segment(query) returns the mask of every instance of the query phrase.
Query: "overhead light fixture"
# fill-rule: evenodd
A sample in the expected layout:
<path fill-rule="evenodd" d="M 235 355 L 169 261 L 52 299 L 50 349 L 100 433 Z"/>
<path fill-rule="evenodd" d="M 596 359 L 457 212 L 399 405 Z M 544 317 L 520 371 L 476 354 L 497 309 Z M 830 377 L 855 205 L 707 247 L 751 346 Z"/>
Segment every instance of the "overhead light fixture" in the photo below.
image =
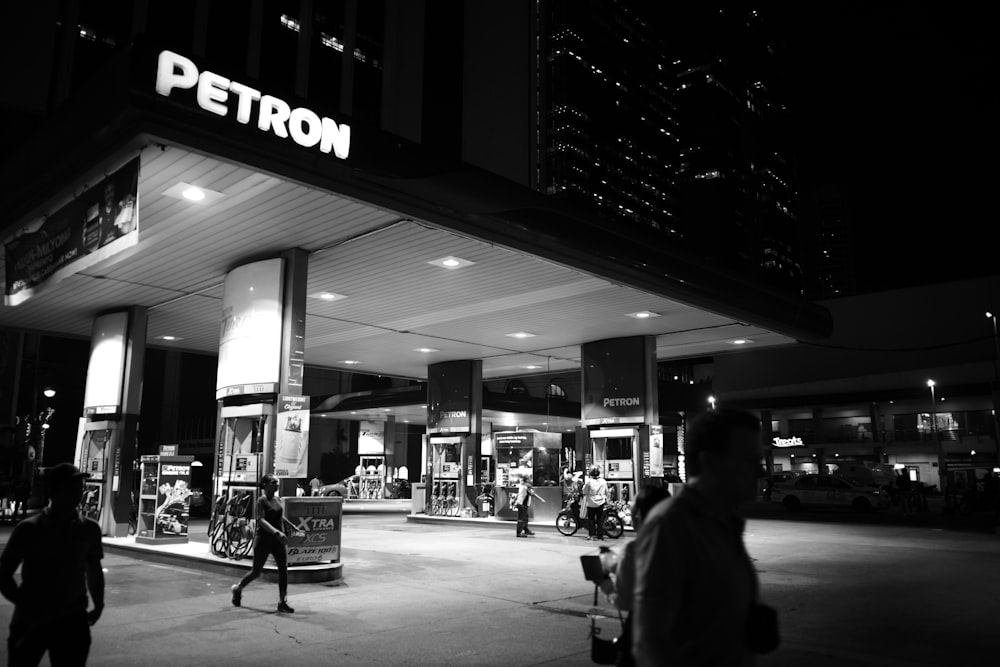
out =
<path fill-rule="evenodd" d="M 192 186 L 187 188 L 181 193 L 184 198 L 194 202 L 198 202 L 204 200 L 206 195 L 205 195 L 204 191 L 196 187 Z"/>
<path fill-rule="evenodd" d="M 346 295 L 341 294 L 328 291 L 323 291 L 307 295 L 311 298 L 317 299 L 325 301 L 333 301 L 342 299 L 346 298 Z"/>
<path fill-rule="evenodd" d="M 506 334 L 507 337 L 511 337 L 519 339 L 524 339 L 536 336 L 535 334 L 527 332 L 520 331 Z"/>
<path fill-rule="evenodd" d="M 384 408 L 383 411 L 386 412 L 391 412 L 391 408 Z"/>
<path fill-rule="evenodd" d="M 43 395 L 47 398 L 53 398 L 57 393 L 55 389 L 51 387 L 47 387 L 43 389 Z"/>
<path fill-rule="evenodd" d="M 538 365 L 528 365 L 524 367 L 529 370 L 534 370 L 541 369 L 542 367 Z"/>
<path fill-rule="evenodd" d="M 357 365 L 362 363 L 361 361 L 357 360 L 344 360 L 340 362 L 346 365 Z"/>
<path fill-rule="evenodd" d="M 428 406 L 425 404 L 420 406 L 422 409 L 426 409 Z"/>
<path fill-rule="evenodd" d="M 178 336 L 168 335 L 155 336 L 155 340 L 162 340 L 168 342 L 175 342 L 184 339 Z"/>
<path fill-rule="evenodd" d="M 440 350 L 434 348 L 423 347 L 419 348 L 416 348 L 413 350 L 422 353 L 426 353 L 439 352 Z"/>
<path fill-rule="evenodd" d="M 738 338 L 731 341 L 727 341 L 731 344 L 736 345 L 743 345 L 750 344 L 754 342 L 752 339 L 742 338 Z"/>
<path fill-rule="evenodd" d="M 212 190 L 192 184 L 184 182 L 178 182 L 162 192 L 163 195 L 202 205 L 212 204 L 225 196 L 224 193 Z"/>
<path fill-rule="evenodd" d="M 645 310 L 627 314 L 626 316 L 631 318 L 638 319 L 647 319 L 660 316 L 659 314 L 648 310 Z"/>
<path fill-rule="evenodd" d="M 443 268 L 452 270 L 472 265 L 474 262 L 453 256 L 447 256 L 442 258 L 430 261 L 427 263 Z"/>

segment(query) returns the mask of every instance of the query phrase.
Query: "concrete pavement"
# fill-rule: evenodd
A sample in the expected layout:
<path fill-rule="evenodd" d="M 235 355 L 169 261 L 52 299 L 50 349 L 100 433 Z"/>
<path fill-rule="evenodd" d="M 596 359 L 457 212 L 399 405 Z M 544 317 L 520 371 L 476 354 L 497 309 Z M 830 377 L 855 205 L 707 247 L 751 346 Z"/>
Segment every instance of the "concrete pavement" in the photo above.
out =
<path fill-rule="evenodd" d="M 116 555 L 107 556 L 107 611 L 95 629 L 91 664 L 98 665 L 424 665 L 585 665 L 589 663 L 587 614 L 593 591 L 582 575 L 578 555 L 594 551 L 593 543 L 547 531 L 529 539 L 514 539 L 513 528 L 413 524 L 394 514 L 350 514 L 344 517 L 344 580 L 338 583 L 292 585 L 289 596 L 295 615 L 275 614 L 276 584 L 257 581 L 246 590 L 242 609 L 229 603 L 230 579 L 174 566 L 156 565 Z M 994 624 L 1000 613 L 1000 539 L 993 535 L 932 527 L 843 523 L 776 517 L 748 521 L 747 544 L 759 570 L 764 600 L 780 609 L 783 647 L 758 663 L 764 667 L 894 665 L 937 666 L 995 663 Z M 0 624 L 6 626 L 12 608 L 0 601 Z M 616 619 L 602 619 L 608 637 L 617 634 Z M 612 615 L 602 598 L 602 612 Z"/>

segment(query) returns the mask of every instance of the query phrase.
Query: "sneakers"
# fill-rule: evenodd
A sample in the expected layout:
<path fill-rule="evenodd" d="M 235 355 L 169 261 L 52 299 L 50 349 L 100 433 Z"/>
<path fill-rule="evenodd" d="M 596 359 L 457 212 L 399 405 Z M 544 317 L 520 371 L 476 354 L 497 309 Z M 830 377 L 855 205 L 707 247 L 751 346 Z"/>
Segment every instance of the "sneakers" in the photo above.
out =
<path fill-rule="evenodd" d="M 528 536 L 525 534 L 520 534 L 520 533 L 515 536 L 518 538 L 525 538 Z"/>
<path fill-rule="evenodd" d="M 241 606 L 242 591 L 237 584 L 231 587 L 232 595 L 232 602 L 233 606 L 237 607 Z"/>
<path fill-rule="evenodd" d="M 529 536 L 535 536 L 535 533 L 530 531 L 526 531 L 524 534 L 524 535 Z"/>
<path fill-rule="evenodd" d="M 289 606 L 285 601 L 281 601 L 277 606 L 277 611 L 283 613 L 294 613 L 294 609 Z"/>

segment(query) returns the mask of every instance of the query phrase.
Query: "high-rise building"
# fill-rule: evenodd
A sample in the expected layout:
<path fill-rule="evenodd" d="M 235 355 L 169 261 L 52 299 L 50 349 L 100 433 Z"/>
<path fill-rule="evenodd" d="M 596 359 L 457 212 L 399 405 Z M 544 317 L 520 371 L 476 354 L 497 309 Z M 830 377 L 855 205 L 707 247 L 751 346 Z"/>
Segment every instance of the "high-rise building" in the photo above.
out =
<path fill-rule="evenodd" d="M 763 15 L 755 10 L 696 5 L 662 7 L 609 0 L 591 0 L 586 3 L 552 0 L 539 4 L 539 80 L 539 190 L 586 205 L 627 225 L 658 231 L 663 243 L 790 291 L 802 290 L 793 168 L 782 130 L 786 109 L 781 103 L 781 70 Z"/>
<path fill-rule="evenodd" d="M 849 296 L 856 292 L 855 260 L 852 241 L 852 215 L 849 195 L 842 186 L 828 185 L 805 191 L 802 196 L 803 230 L 803 258 L 805 282 L 805 293 L 809 299 L 823 299 Z"/>

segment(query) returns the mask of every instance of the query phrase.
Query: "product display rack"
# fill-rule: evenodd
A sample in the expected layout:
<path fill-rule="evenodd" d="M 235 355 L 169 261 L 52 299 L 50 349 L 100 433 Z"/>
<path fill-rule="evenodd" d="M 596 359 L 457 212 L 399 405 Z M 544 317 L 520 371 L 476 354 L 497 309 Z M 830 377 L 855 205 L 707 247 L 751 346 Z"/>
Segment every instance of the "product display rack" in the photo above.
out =
<path fill-rule="evenodd" d="M 147 544 L 175 544 L 188 542 L 189 493 L 182 493 L 190 484 L 190 466 L 194 456 L 159 456 L 141 456 L 140 467 L 140 489 L 135 542 Z M 167 493 L 163 490 L 169 485 Z"/>

